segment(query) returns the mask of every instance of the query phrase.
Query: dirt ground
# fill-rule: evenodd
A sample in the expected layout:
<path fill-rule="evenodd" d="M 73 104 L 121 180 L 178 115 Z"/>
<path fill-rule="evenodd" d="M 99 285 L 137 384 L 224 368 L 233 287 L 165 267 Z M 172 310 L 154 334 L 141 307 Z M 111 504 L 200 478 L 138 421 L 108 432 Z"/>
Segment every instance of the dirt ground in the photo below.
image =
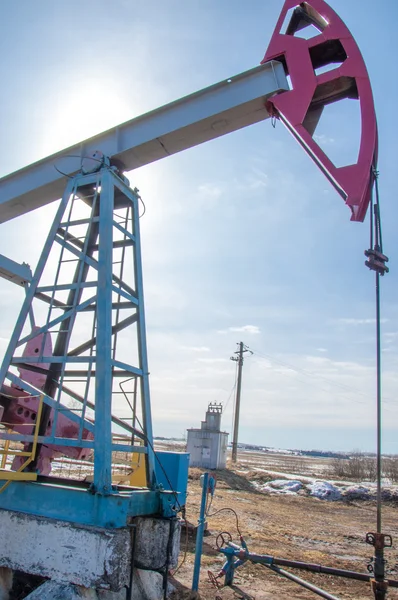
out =
<path fill-rule="evenodd" d="M 209 514 L 225 507 L 232 507 L 238 514 L 240 528 L 250 551 L 282 558 L 308 562 L 365 573 L 374 548 L 364 543 L 366 533 L 375 529 L 376 509 L 374 502 L 330 502 L 306 496 L 266 495 L 255 490 L 251 482 L 256 473 L 248 469 L 248 461 L 246 455 L 233 470 L 227 469 L 217 472 L 217 487 Z M 230 531 L 234 541 L 238 543 L 235 515 L 224 511 L 208 519 L 209 536 L 204 538 L 199 594 L 202 600 L 234 600 L 238 598 L 264 600 L 273 598 L 309 600 L 319 596 L 275 574 L 263 566 L 246 563 L 237 570 L 233 588 L 217 589 L 209 582 L 207 572 L 218 573 L 223 563 L 223 557 L 216 549 L 216 535 L 222 531 Z M 295 570 L 294 574 L 324 589 L 329 593 L 343 599 L 367 600 L 374 597 L 369 584 L 341 578 Z M 398 530 L 398 506 L 383 504 L 383 531 L 393 536 L 393 548 L 385 550 L 388 563 L 387 572 L 390 579 L 398 579 L 398 554 L 397 550 Z M 195 597 L 190 595 L 195 547 L 195 541 L 190 536 L 186 545 L 184 535 L 181 540 L 181 560 L 186 549 L 186 560 L 175 575 L 176 599 Z M 201 491 L 199 478 L 202 470 L 190 469 L 187 520 L 196 525 L 199 513 Z M 398 598 L 398 589 L 389 588 L 388 599 Z"/>

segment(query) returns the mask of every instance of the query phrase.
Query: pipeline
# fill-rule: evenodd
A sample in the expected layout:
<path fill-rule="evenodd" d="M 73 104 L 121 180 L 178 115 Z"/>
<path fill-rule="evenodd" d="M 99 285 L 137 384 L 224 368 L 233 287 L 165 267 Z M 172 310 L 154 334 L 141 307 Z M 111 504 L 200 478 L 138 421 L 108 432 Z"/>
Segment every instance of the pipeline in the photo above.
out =
<path fill-rule="evenodd" d="M 294 582 L 303 587 L 328 600 L 340 600 L 337 597 L 332 595 L 318 587 L 278 567 L 273 565 L 263 565 L 280 575 Z"/>
<path fill-rule="evenodd" d="M 232 542 L 228 542 L 228 546 L 232 548 L 240 559 L 244 559 L 256 563 L 263 564 L 268 566 L 272 565 L 299 569 L 317 573 L 330 575 L 367 582 L 371 581 L 373 577 L 372 574 L 369 574 L 319 565 L 317 564 L 297 561 L 274 557 L 270 555 L 251 553 Z M 398 588 L 398 580 L 387 580 L 389 587 Z"/>

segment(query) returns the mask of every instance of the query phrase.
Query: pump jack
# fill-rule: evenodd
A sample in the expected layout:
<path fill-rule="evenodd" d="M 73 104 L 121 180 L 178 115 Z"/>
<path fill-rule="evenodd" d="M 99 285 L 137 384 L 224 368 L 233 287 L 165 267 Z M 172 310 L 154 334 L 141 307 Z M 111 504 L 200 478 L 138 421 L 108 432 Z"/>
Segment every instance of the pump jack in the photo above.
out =
<path fill-rule="evenodd" d="M 370 81 L 358 46 L 344 23 L 324 0 L 286 0 L 261 65 L 130 121 L 0 179 L 0 224 L 63 197 L 34 274 L 6 257 L 0 257 L 0 275 L 25 287 L 26 297 L 0 371 L 0 419 L 3 426 L 0 436 L 10 454 L 10 442 L 23 443 L 9 468 L 0 470 L 0 477 L 7 487 L 0 496 L 0 510 L 12 510 L 20 513 L 109 528 L 124 528 L 137 515 L 157 514 L 170 517 L 179 510 L 174 489 L 159 487 L 153 443 L 146 344 L 139 222 L 139 192 L 131 187 L 123 173 L 268 118 L 280 120 L 313 160 L 349 207 L 352 221 L 363 222 L 371 200 L 377 170 L 377 126 Z M 362 133 L 357 162 L 338 169 L 316 142 L 314 134 L 325 105 L 348 98 L 358 101 L 361 113 Z M 120 450 L 145 456 L 146 483 L 139 488 L 115 486 L 112 480 L 112 453 Z M 94 458 L 94 480 L 84 485 L 49 477 L 54 457 L 61 455 L 84 459 L 91 452 Z M 384 598 L 387 592 L 383 555 L 384 540 L 390 540 L 379 531 L 366 539 L 375 546 L 376 566 L 373 587 L 376 600 Z M 125 359 L 117 339 L 128 327 L 136 342 L 130 359 Z M 118 406 L 116 393 L 123 395 L 131 409 L 131 424 L 114 413 Z M 113 438 L 115 427 L 130 437 L 130 441 L 117 445 Z M 308 40 L 295 35 L 310 25 L 319 33 Z M 135 386 L 128 396 L 119 380 L 135 381 Z M 35 309 L 40 304 L 40 312 L 43 325 L 35 325 Z M 317 68 L 329 66 L 329 71 L 316 75 Z M 70 399 L 79 403 L 79 409 L 71 408 Z M 127 267 L 127 254 L 131 254 L 131 265 Z M 11 555 L 6 564 L 14 563 Z"/>

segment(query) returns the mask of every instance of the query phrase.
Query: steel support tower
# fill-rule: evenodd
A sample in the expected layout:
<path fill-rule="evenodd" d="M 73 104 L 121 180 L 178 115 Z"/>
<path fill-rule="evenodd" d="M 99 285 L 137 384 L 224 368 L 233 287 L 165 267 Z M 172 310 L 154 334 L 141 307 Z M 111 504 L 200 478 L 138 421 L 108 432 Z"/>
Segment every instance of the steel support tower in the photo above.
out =
<path fill-rule="evenodd" d="M 29 465 L 15 479 L 32 480 L 32 472 L 46 473 L 46 454 L 48 449 L 83 458 L 93 452 L 94 472 L 90 488 L 93 493 L 105 496 L 117 493 L 112 488 L 112 452 L 145 453 L 148 491 L 156 486 L 149 387 L 139 222 L 139 195 L 115 169 L 104 163 L 96 173 L 79 174 L 69 180 L 31 282 L 26 289 L 26 296 L 0 371 L 0 383 L 13 399 L 5 411 L 29 410 L 34 422 L 41 399 L 43 404 L 38 430 L 38 445 L 36 453 Z M 26 433 L 2 435 L 3 439 L 22 442 L 27 452 L 34 441 L 33 425 L 25 429 Z M 130 436 L 122 444 L 114 441 L 118 433 Z M 15 457 L 14 468 L 24 466 L 21 458 Z M 34 323 L 36 313 L 45 324 L 39 327 Z M 113 413 L 123 413 L 123 418 L 113 417 Z"/>

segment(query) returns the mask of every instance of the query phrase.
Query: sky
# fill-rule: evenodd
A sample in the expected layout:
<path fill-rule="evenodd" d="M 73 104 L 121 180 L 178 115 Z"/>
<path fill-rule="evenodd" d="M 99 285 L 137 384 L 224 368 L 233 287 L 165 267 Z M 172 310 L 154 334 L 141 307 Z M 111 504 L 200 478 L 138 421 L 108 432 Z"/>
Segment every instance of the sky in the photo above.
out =
<path fill-rule="evenodd" d="M 363 251 L 369 247 L 369 224 L 351 223 L 349 209 L 282 125 L 265 121 L 129 173 L 131 183 L 139 188 L 147 208 L 141 227 L 152 409 L 155 435 L 183 437 L 188 427 L 198 427 L 210 401 L 224 403 L 223 428 L 231 432 L 236 364 L 230 358 L 241 340 L 254 352 L 244 360 L 239 441 L 281 448 L 373 451 L 375 447 L 375 337 L 374 276 L 365 268 Z M 0 5 L 0 140 L 0 176 L 166 103 L 256 66 L 262 59 L 283 4 L 282 0 L 197 0 L 97 1 L 1 0 Z M 395 118 L 398 89 L 392 66 L 397 62 L 395 25 L 398 15 L 396 0 L 381 0 L 376 8 L 372 0 L 329 1 L 351 30 L 363 54 L 371 78 L 377 113 L 380 139 L 379 170 L 385 252 L 390 256 L 391 273 L 382 280 L 383 445 L 385 453 L 398 453 L 397 396 L 398 332 L 397 275 L 395 270 L 397 209 L 395 184 L 397 127 Z M 56 203 L 0 226 L 0 253 L 34 268 L 56 209 Z M 352 160 L 359 143 L 355 109 L 351 106 L 329 108 L 315 135 L 333 160 Z M 4 352 L 23 300 L 22 289 L 0 280 L 0 358 Z"/>

